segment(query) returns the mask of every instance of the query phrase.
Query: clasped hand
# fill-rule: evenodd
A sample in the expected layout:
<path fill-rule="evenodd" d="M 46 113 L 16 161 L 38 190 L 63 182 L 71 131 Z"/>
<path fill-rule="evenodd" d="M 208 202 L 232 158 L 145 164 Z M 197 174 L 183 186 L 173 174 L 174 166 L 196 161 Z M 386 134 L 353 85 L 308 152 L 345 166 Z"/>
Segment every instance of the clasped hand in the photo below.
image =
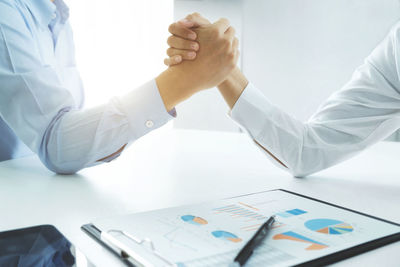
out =
<path fill-rule="evenodd" d="M 217 86 L 225 80 L 235 67 L 239 57 L 238 44 L 238 40 L 235 36 L 235 30 L 230 25 L 228 19 L 221 19 L 212 24 L 207 20 L 196 13 L 186 16 L 185 19 L 170 25 L 169 30 L 172 34 L 167 41 L 170 48 L 166 51 L 169 57 L 164 63 L 170 67 L 156 79 L 159 89 L 165 105 L 168 110 L 172 109 L 175 105 L 188 98 L 199 91 Z"/>

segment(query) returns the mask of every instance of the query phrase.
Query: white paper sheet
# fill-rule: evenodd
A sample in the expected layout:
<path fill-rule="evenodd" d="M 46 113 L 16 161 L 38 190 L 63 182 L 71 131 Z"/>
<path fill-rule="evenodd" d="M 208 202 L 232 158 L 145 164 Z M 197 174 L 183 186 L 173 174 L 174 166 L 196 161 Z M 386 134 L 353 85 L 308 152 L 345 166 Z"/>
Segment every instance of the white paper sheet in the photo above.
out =
<path fill-rule="evenodd" d="M 261 224 L 267 220 L 269 216 L 276 215 L 276 223 L 261 247 L 257 249 L 245 266 L 260 266 L 260 263 L 268 263 L 268 266 L 285 266 L 298 264 L 379 238 L 400 232 L 400 227 L 362 215 L 278 190 L 260 193 L 197 205 L 185 206 L 140 213 L 114 218 L 100 220 L 93 223 L 102 231 L 110 229 L 122 229 L 139 239 L 149 238 L 153 242 L 158 253 L 180 267 L 203 266 L 228 266 L 239 251 L 255 232 Z"/>

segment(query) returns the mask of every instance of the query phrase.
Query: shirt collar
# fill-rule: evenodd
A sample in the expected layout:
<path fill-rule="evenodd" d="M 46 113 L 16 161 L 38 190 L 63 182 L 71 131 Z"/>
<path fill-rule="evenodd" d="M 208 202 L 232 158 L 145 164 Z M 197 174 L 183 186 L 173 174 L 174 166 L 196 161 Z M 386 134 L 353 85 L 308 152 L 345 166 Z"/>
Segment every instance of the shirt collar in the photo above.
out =
<path fill-rule="evenodd" d="M 62 22 L 64 22 L 68 19 L 69 15 L 69 9 L 67 5 L 61 0 L 55 0 L 54 3 L 49 0 L 24 0 L 28 8 L 31 12 L 37 22 L 42 25 L 46 27 L 48 26 L 52 19 L 54 19 L 54 15 L 58 9 Z"/>
<path fill-rule="evenodd" d="M 57 9 L 58 10 L 61 17 L 61 23 L 65 23 L 68 20 L 69 16 L 69 8 L 65 3 L 63 0 L 55 0 L 54 3 Z"/>
<path fill-rule="evenodd" d="M 53 18 L 54 15 L 56 11 L 56 6 L 49 0 L 24 0 L 28 8 L 32 14 L 34 18 L 39 24 L 43 26 L 47 26 Z"/>

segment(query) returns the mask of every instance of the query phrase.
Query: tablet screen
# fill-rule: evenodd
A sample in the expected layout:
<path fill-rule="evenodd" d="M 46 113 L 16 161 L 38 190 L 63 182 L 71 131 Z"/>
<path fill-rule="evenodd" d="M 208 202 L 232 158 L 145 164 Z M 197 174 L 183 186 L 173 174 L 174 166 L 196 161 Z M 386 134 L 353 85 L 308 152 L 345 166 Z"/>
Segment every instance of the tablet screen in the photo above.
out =
<path fill-rule="evenodd" d="M 76 249 L 54 226 L 48 225 L 42 225 L 33 227 L 2 232 L 0 234 L 0 266 L 38 266 L 53 267 L 88 266 L 94 266 L 86 260 L 85 256 Z"/>

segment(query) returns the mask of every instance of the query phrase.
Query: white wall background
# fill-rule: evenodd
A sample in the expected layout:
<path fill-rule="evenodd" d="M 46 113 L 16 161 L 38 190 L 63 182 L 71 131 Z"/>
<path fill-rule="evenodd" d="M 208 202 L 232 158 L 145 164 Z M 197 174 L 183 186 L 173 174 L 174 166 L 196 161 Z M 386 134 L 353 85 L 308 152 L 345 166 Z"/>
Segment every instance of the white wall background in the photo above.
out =
<path fill-rule="evenodd" d="M 108 101 L 112 96 L 121 94 L 127 91 L 132 90 L 156 76 L 165 69 L 163 61 L 166 56 L 168 29 L 169 24 L 173 22 L 173 0 L 65 0 L 70 8 L 70 22 L 74 32 L 77 63 L 84 83 L 86 96 L 86 105 L 91 106 Z"/>
<path fill-rule="evenodd" d="M 399 0 L 173 0 L 66 0 L 71 9 L 71 22 L 74 32 L 78 65 L 85 85 L 87 107 L 107 101 L 111 97 L 133 89 L 157 75 L 165 69 L 163 62 L 165 55 L 168 25 L 174 20 L 182 18 L 188 14 L 197 11 L 213 21 L 221 17 L 227 17 L 236 29 L 240 39 L 242 59 L 239 63 L 247 77 L 274 103 L 301 120 L 307 119 L 317 108 L 320 103 L 334 91 L 339 89 L 350 77 L 353 71 L 386 34 L 391 26 L 400 16 Z M 178 117 L 174 123 L 175 127 L 216 130 L 238 131 L 238 127 L 227 117 L 228 109 L 218 91 L 214 89 L 196 95 L 188 101 L 178 106 Z"/>
<path fill-rule="evenodd" d="M 363 63 L 364 59 L 385 36 L 391 27 L 400 16 L 399 4 L 397 0 L 261 0 L 244 0 L 244 34 L 243 69 L 248 78 L 265 93 L 271 101 L 301 120 L 305 120 L 316 110 L 320 103 L 333 92 L 339 89 L 347 82 L 355 68 Z"/>
<path fill-rule="evenodd" d="M 383 38 L 400 16 L 399 2 L 395 0 L 245 0 L 238 1 L 220 0 L 175 0 L 175 18 L 182 17 L 184 13 L 196 10 L 213 19 L 222 16 L 228 17 L 242 34 L 241 42 L 242 68 L 247 77 L 275 104 L 299 119 L 306 120 L 331 93 L 341 88 L 350 77 L 353 71 Z M 207 129 L 236 130 L 235 125 L 226 118 L 226 107 L 218 97 L 216 90 L 194 97 L 179 110 L 180 116 L 176 122 L 177 127 Z"/>

